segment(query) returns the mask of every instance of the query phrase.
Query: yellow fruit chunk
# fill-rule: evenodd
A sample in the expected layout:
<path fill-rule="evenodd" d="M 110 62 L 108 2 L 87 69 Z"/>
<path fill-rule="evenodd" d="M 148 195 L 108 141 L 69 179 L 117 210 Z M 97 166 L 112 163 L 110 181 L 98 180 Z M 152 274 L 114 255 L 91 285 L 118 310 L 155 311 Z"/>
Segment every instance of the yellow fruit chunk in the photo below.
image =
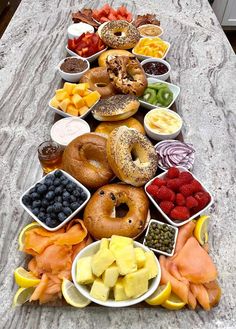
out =
<path fill-rule="evenodd" d="M 160 285 L 154 293 L 147 299 L 144 301 L 150 305 L 160 305 L 164 303 L 169 297 L 171 293 L 171 285 L 169 281 L 168 283 L 164 285 Z"/>
<path fill-rule="evenodd" d="M 103 281 L 106 286 L 112 288 L 110 287 L 114 287 L 116 283 L 119 276 L 119 271 L 117 265 L 113 264 L 108 268 L 106 269 L 102 276 Z"/>
<path fill-rule="evenodd" d="M 205 215 L 201 216 L 200 217 L 197 221 L 196 224 L 194 231 L 194 235 L 200 244 L 203 245 L 208 242 L 208 232 L 209 216 Z"/>
<path fill-rule="evenodd" d="M 160 305 L 167 309 L 172 310 L 178 310 L 182 309 L 185 305 L 187 303 L 185 303 L 181 300 L 180 300 L 178 296 L 173 293 L 171 293 L 168 299 L 163 303 Z"/>
<path fill-rule="evenodd" d="M 114 295 L 115 301 L 120 301 L 129 299 L 129 298 L 125 293 L 123 281 L 123 279 L 119 278 L 116 283 L 114 289 Z"/>
<path fill-rule="evenodd" d="M 66 112 L 71 115 L 75 116 L 79 116 L 79 110 L 74 107 L 75 106 L 71 104 L 69 105 L 68 106 Z"/>
<path fill-rule="evenodd" d="M 91 303 L 91 301 L 82 295 L 76 288 L 74 284 L 70 281 L 64 278 L 63 280 L 62 287 L 62 292 L 63 296 L 68 304 L 75 307 L 80 308 L 86 307 L 87 305 Z"/>
<path fill-rule="evenodd" d="M 85 96 L 85 92 L 86 94 L 88 87 L 89 89 L 89 84 L 87 83 L 79 83 L 81 84 L 77 84 L 75 88 L 74 88 L 72 92 L 73 96 L 75 94 L 77 94 L 81 96 Z"/>
<path fill-rule="evenodd" d="M 67 107 L 71 104 L 71 100 L 68 98 L 65 99 L 59 103 L 59 106 L 62 111 L 66 112 L 67 111 Z"/>
<path fill-rule="evenodd" d="M 76 94 L 72 96 L 72 101 L 76 108 L 78 109 L 85 105 L 85 103 L 83 99 L 80 95 Z"/>
<path fill-rule="evenodd" d="M 58 101 L 60 102 L 69 97 L 69 94 L 63 89 L 59 89 L 55 91 L 56 96 L 55 96 L 57 101 Z"/>
<path fill-rule="evenodd" d="M 51 99 L 50 103 L 50 107 L 51 106 L 55 108 L 58 108 L 59 107 L 59 103 L 60 103 L 56 98 L 56 96 L 55 96 Z"/>
<path fill-rule="evenodd" d="M 151 251 L 149 251 L 145 253 L 146 259 L 144 267 L 145 268 L 148 270 L 149 276 L 149 280 L 157 276 L 158 272 L 158 268 L 156 262 L 156 258 L 153 252 Z"/>
<path fill-rule="evenodd" d="M 113 235 L 112 236 L 110 241 L 110 245 L 109 247 L 111 251 L 112 251 L 114 255 L 116 255 L 116 251 L 121 249 L 126 246 L 130 245 L 133 246 L 133 240 L 130 238 L 121 236 Z"/>
<path fill-rule="evenodd" d="M 148 282 L 149 274 L 147 269 L 143 268 L 133 273 L 130 273 L 125 276 L 123 280 L 124 284 L 125 294 L 129 297 L 136 298 L 144 294 L 148 289 Z"/>
<path fill-rule="evenodd" d="M 96 91 L 94 91 L 92 92 L 86 96 L 83 97 L 83 99 L 85 103 L 88 107 L 92 107 L 100 98 L 101 97 L 99 93 Z"/>
<path fill-rule="evenodd" d="M 109 240 L 106 238 L 102 238 L 100 244 L 100 249 L 108 249 L 109 247 Z"/>
<path fill-rule="evenodd" d="M 91 265 L 93 274 L 94 274 L 98 277 L 103 274 L 103 273 L 115 260 L 115 258 L 112 253 L 109 249 L 100 249 L 92 258 L 92 260 Z"/>
<path fill-rule="evenodd" d="M 13 299 L 13 307 L 21 306 L 23 304 L 29 300 L 35 289 L 35 287 L 31 287 L 27 288 L 19 288 L 16 293 Z"/>
<path fill-rule="evenodd" d="M 40 283 L 40 279 L 39 279 L 32 274 L 32 273 L 27 271 L 22 267 L 18 267 L 14 272 L 15 281 L 17 285 L 24 288 L 33 287 L 39 284 Z"/>
<path fill-rule="evenodd" d="M 139 248 L 135 248 L 134 250 L 135 252 L 135 256 L 138 269 L 143 267 L 145 264 L 146 258 L 145 253 L 143 249 L 138 247 Z"/>
<path fill-rule="evenodd" d="M 73 90 L 77 85 L 77 84 L 66 82 L 65 81 L 63 88 L 69 95 L 72 95 Z"/>
<path fill-rule="evenodd" d="M 41 227 L 41 225 L 40 224 L 36 222 L 33 222 L 24 227 L 20 233 L 18 240 L 19 246 L 19 250 L 22 251 L 23 251 L 24 247 L 25 235 L 26 232 L 34 228 Z"/>
<path fill-rule="evenodd" d="M 76 281 L 80 284 L 91 284 L 94 280 L 95 278 L 92 272 L 91 264 L 92 260 L 92 256 L 88 256 L 86 257 L 80 258 L 77 263 L 76 272 Z"/>
<path fill-rule="evenodd" d="M 80 116 L 86 113 L 89 109 L 87 106 L 84 106 L 78 109 Z"/>
<path fill-rule="evenodd" d="M 133 245 L 128 245 L 119 250 L 116 251 L 115 257 L 118 268 L 121 275 L 125 275 L 129 273 L 131 273 L 137 270 L 137 265 Z"/>
<path fill-rule="evenodd" d="M 105 285 L 102 280 L 98 278 L 98 279 L 95 280 L 92 286 L 90 293 L 91 296 L 97 299 L 102 301 L 106 301 L 108 299 L 110 288 L 106 286 Z"/>

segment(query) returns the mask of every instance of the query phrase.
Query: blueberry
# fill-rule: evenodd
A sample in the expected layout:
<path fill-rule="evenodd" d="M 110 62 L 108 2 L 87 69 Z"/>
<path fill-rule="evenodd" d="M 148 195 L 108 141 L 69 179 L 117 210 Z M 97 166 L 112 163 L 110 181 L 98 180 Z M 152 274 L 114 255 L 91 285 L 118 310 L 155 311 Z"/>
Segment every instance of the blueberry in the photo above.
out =
<path fill-rule="evenodd" d="M 74 211 L 78 209 L 80 205 L 78 202 L 73 202 L 70 206 L 70 208 Z"/>
<path fill-rule="evenodd" d="M 57 177 L 54 181 L 54 186 L 56 186 L 56 187 L 60 185 L 61 183 L 60 179 L 58 178 Z"/>
<path fill-rule="evenodd" d="M 61 183 L 62 181 L 66 178 L 63 173 L 60 178 Z"/>
<path fill-rule="evenodd" d="M 70 205 L 71 204 L 67 201 L 63 201 L 62 203 L 64 207 L 69 207 Z"/>
<path fill-rule="evenodd" d="M 46 220 L 46 216 L 44 212 L 40 212 L 38 215 L 38 219 L 44 222 Z"/>
<path fill-rule="evenodd" d="M 35 193 L 36 193 L 36 188 L 34 187 L 30 189 L 29 192 L 30 194 Z"/>
<path fill-rule="evenodd" d="M 60 170 L 56 170 L 54 173 L 54 176 L 58 178 L 60 178 L 63 174 Z"/>
<path fill-rule="evenodd" d="M 49 186 L 48 191 L 55 191 L 55 187 L 56 186 L 53 185 Z"/>
<path fill-rule="evenodd" d="M 62 197 L 64 201 L 69 201 L 70 197 L 70 194 L 67 192 L 63 192 Z"/>
<path fill-rule="evenodd" d="M 74 186 L 73 183 L 70 183 L 66 185 L 66 188 L 68 192 L 72 192 L 74 190 Z"/>
<path fill-rule="evenodd" d="M 66 216 L 67 217 L 71 215 L 72 214 L 72 210 L 68 207 L 64 207 L 63 210 L 63 212 Z"/>
<path fill-rule="evenodd" d="M 24 195 L 22 199 L 23 204 L 26 205 L 26 206 L 31 204 L 32 202 L 31 196 L 29 195 Z"/>
<path fill-rule="evenodd" d="M 57 219 L 57 214 L 53 212 L 53 213 L 50 214 L 51 218 L 53 219 Z"/>
<path fill-rule="evenodd" d="M 47 207 L 47 213 L 50 214 L 54 211 L 52 210 L 54 210 L 52 205 L 51 205 Z"/>
<path fill-rule="evenodd" d="M 87 199 L 87 194 L 84 192 L 82 192 L 80 197 L 83 201 Z"/>
<path fill-rule="evenodd" d="M 51 201 L 53 198 L 54 200 L 55 194 L 53 191 L 50 191 L 46 194 L 45 198 L 49 201 Z"/>
<path fill-rule="evenodd" d="M 31 194 L 31 196 L 32 200 L 36 200 L 40 199 L 40 195 L 37 193 L 35 192 Z"/>
<path fill-rule="evenodd" d="M 40 208 L 41 206 L 41 201 L 39 200 L 35 200 L 34 202 L 33 200 L 32 207 L 33 208 Z"/>
<path fill-rule="evenodd" d="M 76 190 L 78 190 L 81 194 L 83 191 L 83 189 L 81 187 L 77 186 Z"/>
<path fill-rule="evenodd" d="M 58 215 L 58 218 L 60 222 L 63 222 L 66 218 L 67 216 L 62 212 L 61 211 Z"/>
<path fill-rule="evenodd" d="M 62 198 L 59 194 L 59 196 L 56 196 L 54 200 L 57 202 L 62 202 Z M 56 193 L 55 192 L 55 194 L 56 194 Z"/>
<path fill-rule="evenodd" d="M 58 221 L 55 219 L 47 218 L 46 221 L 46 225 L 49 227 L 53 228 L 59 225 Z"/>
<path fill-rule="evenodd" d="M 44 208 L 47 208 L 49 205 L 49 203 L 47 199 L 45 198 L 43 198 L 41 204 Z"/>
<path fill-rule="evenodd" d="M 55 189 L 55 194 L 57 195 L 61 195 L 63 191 L 63 188 L 61 186 L 57 186 Z"/>
<path fill-rule="evenodd" d="M 45 208 L 41 206 L 40 208 L 40 212 L 45 212 Z"/>
<path fill-rule="evenodd" d="M 70 202 L 76 202 L 77 198 L 75 196 L 71 195 L 70 196 Z"/>
<path fill-rule="evenodd" d="M 62 209 L 62 204 L 60 202 L 56 202 L 53 206 L 54 212 L 59 213 Z"/>
<path fill-rule="evenodd" d="M 36 216 L 38 216 L 39 212 L 39 208 L 34 208 L 32 211 L 32 213 Z"/>
<path fill-rule="evenodd" d="M 43 194 L 47 192 L 47 186 L 44 184 L 39 184 L 41 185 L 37 188 L 37 192 L 42 195 Z"/>
<path fill-rule="evenodd" d="M 73 196 L 78 197 L 76 198 L 80 197 L 81 192 L 77 189 L 72 192 Z"/>
<path fill-rule="evenodd" d="M 61 182 L 62 185 L 65 186 L 69 183 L 69 180 L 66 178 L 64 178 Z"/>

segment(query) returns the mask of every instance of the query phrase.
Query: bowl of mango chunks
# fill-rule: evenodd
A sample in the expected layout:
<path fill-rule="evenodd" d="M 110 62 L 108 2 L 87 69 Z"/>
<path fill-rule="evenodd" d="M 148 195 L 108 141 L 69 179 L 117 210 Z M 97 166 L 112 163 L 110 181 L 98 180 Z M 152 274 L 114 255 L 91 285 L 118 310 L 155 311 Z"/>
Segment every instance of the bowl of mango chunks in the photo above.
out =
<path fill-rule="evenodd" d="M 109 307 L 125 307 L 133 305 L 143 301 L 155 292 L 160 282 L 161 274 L 161 270 L 159 262 L 155 255 L 149 248 L 138 242 L 130 238 L 121 236 L 114 235 L 109 239 L 104 238 L 89 245 L 79 252 L 72 264 L 72 278 L 75 286 L 82 295 L 88 299 L 98 304 Z"/>

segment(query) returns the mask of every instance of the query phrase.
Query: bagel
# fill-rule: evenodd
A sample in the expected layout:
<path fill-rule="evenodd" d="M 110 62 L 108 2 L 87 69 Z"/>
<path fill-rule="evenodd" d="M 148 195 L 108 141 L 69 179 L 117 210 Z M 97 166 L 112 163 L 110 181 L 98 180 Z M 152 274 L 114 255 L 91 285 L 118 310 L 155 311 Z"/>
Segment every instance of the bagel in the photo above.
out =
<path fill-rule="evenodd" d="M 131 95 L 116 95 L 111 97 L 104 100 L 99 101 L 92 109 L 92 113 L 95 119 L 101 121 L 116 121 L 123 120 L 130 117 L 137 112 L 138 109 L 140 104 L 138 100 L 135 96 Z"/>
<path fill-rule="evenodd" d="M 116 93 L 114 88 L 111 82 L 108 74 L 106 68 L 98 67 L 96 67 L 89 70 L 84 74 L 80 80 L 81 83 L 89 83 L 89 89 L 94 91 L 98 91 L 101 96 L 101 98 L 105 98 L 113 95 Z"/>
<path fill-rule="evenodd" d="M 133 57 L 133 54 L 126 50 L 111 49 L 104 52 L 99 56 L 98 61 L 98 65 L 101 67 L 106 67 L 106 60 L 108 56 L 126 56 Z"/>
<path fill-rule="evenodd" d="M 71 175 L 88 188 L 95 189 L 100 187 L 109 182 L 114 175 L 111 169 L 107 160 L 106 153 L 106 143 L 107 139 L 103 136 L 92 133 L 87 133 L 74 139 L 65 149 L 63 155 L 62 164 L 62 168 Z"/>
<path fill-rule="evenodd" d="M 131 57 L 125 56 L 108 56 L 106 61 L 107 65 L 107 71 L 109 75 L 111 81 L 116 90 L 121 93 L 126 94 L 132 94 L 138 96 L 142 96 L 144 92 L 147 87 L 147 79 L 143 68 L 135 56 Z"/>
<path fill-rule="evenodd" d="M 134 47 L 136 45 L 140 38 L 140 34 L 138 30 L 135 26 L 128 22 L 124 20 L 119 20 L 115 21 L 112 21 L 108 22 L 102 27 L 100 32 L 100 36 L 104 43 L 110 47 L 116 49 L 130 49 Z"/>
<path fill-rule="evenodd" d="M 109 135 L 114 129 L 119 127 L 122 126 L 126 126 L 129 128 L 133 128 L 140 132 L 141 134 L 145 135 L 145 131 L 141 123 L 136 119 L 131 117 L 125 120 L 116 121 L 112 122 L 103 122 L 99 124 L 95 130 L 95 132 L 104 134 Z"/>
<path fill-rule="evenodd" d="M 121 126 L 121 127 L 114 129 L 108 137 L 107 144 L 107 155 L 108 161 L 112 169 L 118 178 L 128 184 L 135 186 L 141 186 L 148 182 L 155 174 L 157 169 L 157 165 L 158 159 L 154 147 L 150 141 L 136 130 L 125 126 Z"/>
<path fill-rule="evenodd" d="M 98 189 L 93 195 L 86 206 L 84 213 L 84 223 L 90 234 L 96 239 L 109 238 L 113 235 L 128 236 L 126 237 L 134 238 L 141 234 L 148 224 L 149 201 L 143 189 L 124 184 L 109 184 Z M 128 208 L 128 212 L 122 217 L 116 214 L 116 208 L 122 204 L 125 204 Z"/>

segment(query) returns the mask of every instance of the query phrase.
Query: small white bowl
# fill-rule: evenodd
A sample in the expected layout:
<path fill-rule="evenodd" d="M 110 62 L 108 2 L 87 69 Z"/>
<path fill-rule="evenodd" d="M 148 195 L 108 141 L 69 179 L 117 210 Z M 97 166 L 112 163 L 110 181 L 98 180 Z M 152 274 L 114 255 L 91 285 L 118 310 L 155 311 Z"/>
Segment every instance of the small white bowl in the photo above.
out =
<path fill-rule="evenodd" d="M 162 140 L 172 139 L 176 138 L 179 134 L 182 128 L 183 122 L 182 118 L 175 112 L 169 109 L 165 108 L 156 108 L 151 110 L 145 115 L 144 120 L 144 127 L 146 132 L 149 137 L 155 140 L 161 141 Z M 147 123 L 147 117 L 150 113 L 155 112 L 159 113 L 157 112 L 159 111 L 164 111 L 174 116 L 180 120 L 181 124 L 177 130 L 176 130 L 172 133 L 165 133 L 167 134 L 158 133 L 150 128 Z"/>
<path fill-rule="evenodd" d="M 145 236 L 143 244 L 144 243 L 145 243 L 146 238 L 148 235 L 151 224 L 154 223 L 162 225 L 166 225 L 173 228 L 175 231 L 175 237 L 173 246 L 172 251 L 170 254 L 166 252 L 162 251 L 161 250 L 149 247 L 151 250 L 159 254 L 162 254 L 169 257 L 172 256 L 173 256 L 175 249 L 178 233 L 178 228 L 168 224 L 158 221 L 154 219 L 151 219 L 148 226 Z"/>
<path fill-rule="evenodd" d="M 52 228 L 49 227 L 35 216 L 27 206 L 26 207 L 22 201 L 23 196 L 28 194 L 32 187 L 33 188 L 38 183 L 43 183 L 46 177 L 49 175 L 53 174 L 56 170 L 53 171 L 49 173 L 42 178 L 33 185 L 27 190 L 23 194 L 20 199 L 20 203 L 23 208 L 29 213 L 29 215 L 43 227 L 47 230 L 50 231 L 55 231 L 61 228 L 62 227 L 72 219 L 79 211 L 83 209 L 89 200 L 91 196 L 91 195 L 88 189 L 82 184 L 69 174 L 66 172 L 60 169 L 60 170 L 70 181 L 74 182 L 77 186 L 81 187 L 86 194 L 87 194 L 87 198 L 79 208 L 78 208 L 68 217 L 60 224 L 56 227 Z"/>
<path fill-rule="evenodd" d="M 153 58 L 157 58 L 157 57 L 148 56 L 139 54 L 136 53 L 134 49 L 137 45 L 132 49 L 132 53 L 141 61 L 142 61 L 146 59 Z M 158 59 L 164 59 L 167 55 L 170 49 L 170 43 L 166 41 L 162 40 L 167 44 L 168 47 L 166 51 L 163 56 L 158 58 Z M 144 39 L 143 37 L 142 39 Z"/>
<path fill-rule="evenodd" d="M 180 91 L 180 87 L 171 83 L 166 82 L 159 79 L 151 78 L 147 78 L 148 84 L 159 82 L 167 85 L 170 90 L 172 91 L 173 95 L 173 101 L 165 108 L 170 108 L 173 104 L 179 95 Z M 157 106 L 149 103 L 139 98 L 139 102 L 141 103 L 142 107 L 146 108 L 150 110 L 151 109 L 157 108 Z"/>
<path fill-rule="evenodd" d="M 150 38 L 159 37 L 164 33 L 164 31 L 161 27 L 154 24 L 146 24 L 139 26 L 138 29 L 140 33 L 141 37 L 145 37 L 146 39 L 146 37 Z M 141 28 L 144 27 L 148 27 L 150 26 L 154 26 L 159 28 L 160 32 L 160 34 L 158 35 L 152 36 L 142 35 L 142 33 L 140 31 Z"/>
<path fill-rule="evenodd" d="M 206 191 L 210 196 L 210 201 L 208 205 L 197 213 L 193 215 L 188 219 L 184 221 L 174 221 L 168 217 L 169 216 L 165 214 L 151 195 L 147 192 L 147 188 L 152 182 L 155 178 L 164 178 L 165 174 L 166 176 L 167 170 L 159 175 L 156 176 L 148 182 L 145 186 L 145 191 L 149 198 L 152 202 L 154 205 L 166 220 L 168 222 L 172 225 L 178 227 L 182 226 L 189 222 L 200 215 L 202 213 L 206 211 L 213 203 L 213 198 L 211 194 L 201 182 L 191 173 L 191 174 L 193 177 L 195 179 L 201 184 L 205 192 Z M 178 168 L 180 172 L 189 172 L 189 173 L 191 172 L 182 167 L 175 167 Z"/>
<path fill-rule="evenodd" d="M 90 33 L 94 33 L 94 27 L 92 25 L 82 22 L 78 22 L 80 23 L 74 23 L 69 26 L 67 30 L 68 38 L 69 39 L 79 38 L 83 33 L 85 33 L 89 32 Z"/>
<path fill-rule="evenodd" d="M 104 49 L 100 51 L 89 57 L 82 57 L 77 54 L 71 50 L 66 46 L 66 48 L 65 46 L 66 50 L 70 56 L 73 56 L 79 58 L 88 60 L 90 63 L 96 60 L 99 56 L 101 54 L 107 50 L 107 47 Z"/>
<path fill-rule="evenodd" d="M 78 58 L 78 56 L 73 56 L 71 57 L 67 57 L 65 58 L 58 64 L 57 69 L 62 79 L 64 79 L 66 81 L 74 83 L 74 82 L 78 82 L 85 72 L 87 72 L 90 68 L 90 64 L 88 60 L 82 58 Z M 83 60 L 87 64 L 87 68 L 84 70 L 80 72 L 74 73 L 68 73 L 63 71 L 60 67 L 67 58 L 74 58 Z"/>
<path fill-rule="evenodd" d="M 157 288 L 160 282 L 161 276 L 161 268 L 158 260 L 156 257 L 156 264 L 158 268 L 158 275 L 154 278 L 149 281 L 149 287 L 148 291 L 141 296 L 140 297 L 123 301 L 116 301 L 113 299 L 109 299 L 106 301 L 101 301 L 94 298 L 90 295 L 90 291 L 89 286 L 79 284 L 76 280 L 76 268 L 77 262 L 80 258 L 93 255 L 99 250 L 100 240 L 89 245 L 80 251 L 74 260 L 72 266 L 71 272 L 73 281 L 75 286 L 82 295 L 88 299 L 100 305 L 108 307 L 125 307 L 133 305 L 143 301 L 153 294 Z M 146 251 L 150 251 L 150 249 L 142 244 L 134 240 L 134 247 L 139 247 Z"/>
<path fill-rule="evenodd" d="M 165 81 L 169 78 L 170 74 L 171 68 L 170 64 L 166 61 L 162 59 L 158 59 L 150 58 L 142 61 L 141 64 L 142 66 L 147 63 L 154 62 L 161 63 L 165 65 L 168 69 L 168 70 L 165 74 L 157 75 L 152 75 L 145 72 L 146 76 L 149 78 L 156 78 L 160 80 Z"/>

